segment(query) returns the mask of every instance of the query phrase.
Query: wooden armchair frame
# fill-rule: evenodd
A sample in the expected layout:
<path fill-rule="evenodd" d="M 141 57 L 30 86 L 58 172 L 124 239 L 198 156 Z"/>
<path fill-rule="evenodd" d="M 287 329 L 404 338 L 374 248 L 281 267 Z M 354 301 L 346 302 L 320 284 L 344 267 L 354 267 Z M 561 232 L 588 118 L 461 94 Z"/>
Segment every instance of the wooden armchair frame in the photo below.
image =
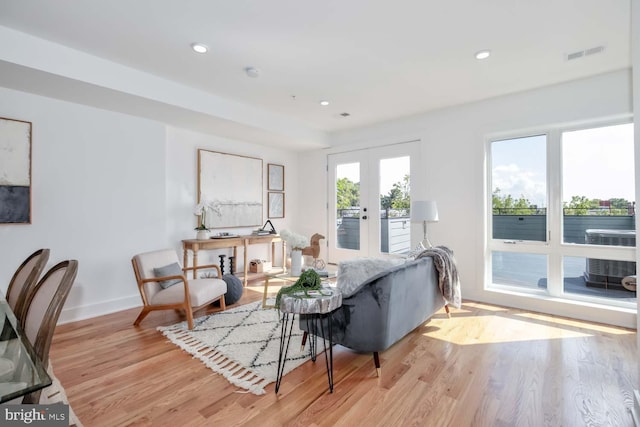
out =
<path fill-rule="evenodd" d="M 132 264 L 138 287 L 143 303 L 143 307 L 140 313 L 134 322 L 134 326 L 138 326 L 143 319 L 152 311 L 157 310 L 169 310 L 167 309 L 182 310 L 185 312 L 189 330 L 193 329 L 193 313 L 214 302 L 219 301 L 221 310 L 226 310 L 224 294 L 217 298 L 207 302 L 197 307 L 192 307 L 191 303 L 188 280 L 186 277 L 186 271 L 195 271 L 203 269 L 215 269 L 218 275 L 217 278 L 222 278 L 221 268 L 216 264 L 200 265 L 196 267 L 182 267 L 183 275 L 178 275 L 143 279 L 140 274 L 139 267 L 134 256 L 132 260 Z M 144 285 L 151 282 L 156 282 L 175 279 L 181 280 L 184 290 L 184 301 L 172 304 L 150 304 Z M 177 284 L 172 286 L 179 286 Z"/>

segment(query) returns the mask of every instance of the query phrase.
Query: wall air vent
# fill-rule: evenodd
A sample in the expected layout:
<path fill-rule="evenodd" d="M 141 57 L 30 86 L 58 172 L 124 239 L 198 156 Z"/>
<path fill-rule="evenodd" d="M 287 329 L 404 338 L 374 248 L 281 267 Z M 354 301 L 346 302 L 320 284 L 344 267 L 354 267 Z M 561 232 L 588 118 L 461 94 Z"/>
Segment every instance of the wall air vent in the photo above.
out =
<path fill-rule="evenodd" d="M 599 46 L 597 46 L 582 50 L 581 50 L 566 54 L 565 60 L 569 61 L 574 60 L 585 57 L 585 56 L 589 56 L 605 52 L 605 47 L 602 45 Z"/>

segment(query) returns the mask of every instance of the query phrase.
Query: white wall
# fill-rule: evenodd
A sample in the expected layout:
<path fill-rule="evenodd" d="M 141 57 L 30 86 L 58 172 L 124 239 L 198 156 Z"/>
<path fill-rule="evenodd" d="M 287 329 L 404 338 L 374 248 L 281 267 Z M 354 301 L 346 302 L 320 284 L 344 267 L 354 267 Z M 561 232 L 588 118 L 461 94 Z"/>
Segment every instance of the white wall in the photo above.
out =
<path fill-rule="evenodd" d="M 326 200 L 320 199 L 314 204 L 312 194 L 326 194 L 326 173 L 324 169 L 327 153 L 374 145 L 387 144 L 417 139 L 421 140 L 423 169 L 420 173 L 423 180 L 412 181 L 412 190 L 437 201 L 441 220 L 429 228 L 431 242 L 451 247 L 455 252 L 462 280 L 464 299 L 484 301 L 632 327 L 636 326 L 635 311 L 625 313 L 550 300 L 538 300 L 486 291 L 483 287 L 485 256 L 484 240 L 485 236 L 485 184 L 484 145 L 488 134 L 529 129 L 552 124 L 568 123 L 631 114 L 631 82 L 629 69 L 591 78 L 419 115 L 333 135 L 331 150 L 318 150 L 300 155 L 302 163 L 312 165 L 318 176 L 305 185 L 306 193 L 300 196 L 308 202 L 301 213 L 309 223 L 322 224 L 327 230 Z M 418 232 L 414 237 L 419 240 Z"/>
<path fill-rule="evenodd" d="M 162 123 L 16 91 L 0 88 L 0 116 L 33 122 L 32 153 L 32 225 L 0 225 L 0 290 L 4 293 L 15 270 L 28 255 L 42 247 L 51 248 L 51 259 L 47 268 L 64 259 L 79 259 L 79 273 L 62 313 L 60 323 L 99 315 L 141 305 L 130 261 L 136 253 L 173 246 L 181 257 L 181 239 L 195 237 L 196 172 L 197 147 L 229 153 L 263 158 L 264 194 L 264 223 L 266 219 L 266 177 L 267 163 L 285 164 L 285 218 L 272 221 L 277 230 L 289 227 L 292 219 L 297 217 L 296 196 L 298 189 L 297 157 L 294 153 L 175 128 L 168 128 Z M 249 258 L 266 258 L 271 254 L 267 245 L 254 245 L 249 252 Z M 217 252 L 201 252 L 202 260 L 218 261 Z M 250 232 L 251 228 L 228 231 Z"/>
<path fill-rule="evenodd" d="M 64 259 L 79 259 L 79 272 L 61 317 L 61 321 L 94 316 L 140 304 L 130 262 L 131 256 L 138 251 L 167 245 L 165 205 L 164 126 L 156 122 L 0 88 L 0 116 L 32 122 L 32 225 L 0 225 L 0 287 L 4 293 L 15 270 L 26 257 L 38 248 L 47 247 L 51 249 L 49 267 Z"/>

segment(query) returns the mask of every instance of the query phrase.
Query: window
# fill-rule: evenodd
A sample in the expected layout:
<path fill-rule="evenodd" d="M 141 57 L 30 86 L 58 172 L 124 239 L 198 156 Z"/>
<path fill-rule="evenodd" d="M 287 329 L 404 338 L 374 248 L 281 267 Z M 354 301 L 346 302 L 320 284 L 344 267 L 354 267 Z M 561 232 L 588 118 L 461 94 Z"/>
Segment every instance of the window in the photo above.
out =
<path fill-rule="evenodd" d="M 563 209 L 563 239 L 564 243 L 625 246 L 635 246 L 634 157 L 633 134 L 633 124 L 620 125 L 563 132 L 561 137 L 562 141 Z"/>
<path fill-rule="evenodd" d="M 487 149 L 490 171 L 487 190 L 491 196 L 488 222 L 491 232 L 488 244 L 492 258 L 489 289 L 516 289 L 522 292 L 623 306 L 635 304 L 635 293 L 624 286 L 623 279 L 636 273 L 635 256 L 635 209 L 633 124 L 626 123 L 578 129 L 552 128 L 538 134 L 491 140 Z"/>
<path fill-rule="evenodd" d="M 494 218 L 493 225 L 493 239 L 540 241 L 546 241 L 546 208 L 547 204 L 546 183 L 546 135 L 533 136 L 495 141 L 491 145 L 492 173 L 492 206 Z"/>

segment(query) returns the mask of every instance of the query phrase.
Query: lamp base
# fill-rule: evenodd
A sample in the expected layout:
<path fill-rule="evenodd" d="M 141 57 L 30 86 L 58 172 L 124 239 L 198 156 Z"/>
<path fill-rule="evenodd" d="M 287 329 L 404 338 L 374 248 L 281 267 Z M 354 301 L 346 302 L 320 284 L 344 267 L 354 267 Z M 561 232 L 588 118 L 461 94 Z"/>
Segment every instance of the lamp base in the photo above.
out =
<path fill-rule="evenodd" d="M 423 222 L 423 238 L 422 242 L 424 246 L 424 243 L 426 240 L 427 245 L 425 245 L 426 248 L 432 248 L 433 246 L 429 240 L 427 236 L 427 222 L 425 219 Z"/>

